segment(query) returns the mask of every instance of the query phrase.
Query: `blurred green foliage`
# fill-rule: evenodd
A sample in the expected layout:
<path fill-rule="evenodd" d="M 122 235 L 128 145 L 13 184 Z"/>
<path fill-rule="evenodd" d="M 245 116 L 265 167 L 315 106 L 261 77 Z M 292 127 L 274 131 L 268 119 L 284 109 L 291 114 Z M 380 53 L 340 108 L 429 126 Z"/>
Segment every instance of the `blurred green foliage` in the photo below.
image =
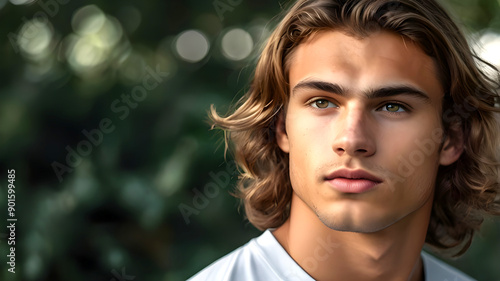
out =
<path fill-rule="evenodd" d="M 6 271 L 7 229 L 0 229 L 0 280 L 184 280 L 218 258 L 260 234 L 243 217 L 236 199 L 229 196 L 238 175 L 230 159 L 225 160 L 221 132 L 210 131 L 205 117 L 210 104 L 216 104 L 222 113 L 247 87 L 257 51 L 265 39 L 284 3 L 260 0 L 172 1 L 150 0 L 146 1 L 18 0 L 0 0 L 0 166 L 4 179 L 0 185 L 0 226 L 7 220 L 6 169 L 16 169 L 16 275 Z M 453 264 L 480 280 L 500 280 L 500 225 L 497 220 L 486 221 L 482 237 L 476 238 L 469 252 Z M 486 30 L 500 31 L 500 2 L 495 0 L 450 0 L 445 3 L 469 34 L 480 34 Z M 193 31 L 183 37 L 186 43 L 178 38 L 187 30 Z M 209 200 L 201 199 L 201 191 Z"/>

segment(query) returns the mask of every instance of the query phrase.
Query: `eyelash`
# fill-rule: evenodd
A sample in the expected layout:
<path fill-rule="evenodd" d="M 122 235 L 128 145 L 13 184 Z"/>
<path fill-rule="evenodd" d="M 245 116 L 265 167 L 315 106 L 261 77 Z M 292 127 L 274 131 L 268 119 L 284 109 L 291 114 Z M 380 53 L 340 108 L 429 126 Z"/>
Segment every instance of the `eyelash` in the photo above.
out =
<path fill-rule="evenodd" d="M 407 105 L 403 103 L 399 102 L 386 102 L 380 106 L 377 110 L 384 111 L 390 114 L 397 114 L 410 113 L 411 111 L 410 107 Z M 386 110 L 381 110 L 388 105 L 395 105 L 399 107 L 405 111 L 401 112 L 393 112 Z"/>
<path fill-rule="evenodd" d="M 378 110 L 376 111 L 384 111 L 390 114 L 397 114 L 410 113 L 411 111 L 411 107 L 403 103 L 399 102 L 390 101 L 384 103 L 376 109 Z M 315 108 L 314 103 L 320 101 L 325 101 L 334 105 L 336 106 L 332 108 L 338 107 L 338 105 L 334 102 L 330 101 L 329 99 L 323 98 L 317 98 L 307 102 L 307 104 L 317 110 L 323 110 L 332 107 L 322 108 L 316 107 Z M 394 105 L 398 106 L 405 111 L 402 112 L 392 112 L 387 110 L 383 110 L 381 109 L 388 105 Z"/>
<path fill-rule="evenodd" d="M 315 109 L 319 110 L 323 110 L 331 107 L 323 108 L 316 107 L 314 106 L 316 102 L 321 101 L 325 101 L 334 105 L 336 106 L 334 108 L 339 106 L 334 102 L 330 101 L 329 99 L 323 98 L 316 98 L 318 99 L 314 99 L 308 102 L 307 103 L 307 104 Z"/>

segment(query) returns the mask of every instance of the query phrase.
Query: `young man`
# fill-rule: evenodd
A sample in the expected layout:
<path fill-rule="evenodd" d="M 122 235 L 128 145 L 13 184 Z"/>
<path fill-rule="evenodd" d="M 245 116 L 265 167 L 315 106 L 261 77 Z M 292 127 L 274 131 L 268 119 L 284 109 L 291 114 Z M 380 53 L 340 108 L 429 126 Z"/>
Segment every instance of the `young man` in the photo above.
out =
<path fill-rule="evenodd" d="M 488 65 L 472 54 L 463 36 L 444 10 L 434 0 L 356 0 L 299 0 L 288 12 L 272 34 L 258 62 L 251 88 L 231 115 L 222 118 L 212 109 L 213 124 L 226 130 L 242 172 L 238 188 L 249 221 L 265 233 L 217 261 L 189 280 L 440 280 L 473 280 L 421 250 L 425 243 L 437 249 L 457 250 L 460 255 L 469 247 L 474 232 L 478 230 L 485 214 L 500 214 L 499 159 L 498 110 L 498 77 L 490 78 L 477 65 Z"/>

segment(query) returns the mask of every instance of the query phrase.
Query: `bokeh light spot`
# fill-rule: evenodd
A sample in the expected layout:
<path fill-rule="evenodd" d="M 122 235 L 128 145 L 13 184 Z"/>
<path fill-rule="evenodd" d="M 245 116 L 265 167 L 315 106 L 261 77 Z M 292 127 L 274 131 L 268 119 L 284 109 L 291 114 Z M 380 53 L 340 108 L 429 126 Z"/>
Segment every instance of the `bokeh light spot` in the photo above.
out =
<path fill-rule="evenodd" d="M 119 22 L 115 18 L 111 17 L 106 17 L 101 29 L 96 33 L 96 37 L 95 44 L 100 47 L 106 48 L 110 48 L 116 45 L 121 39 L 123 34 L 123 30 Z"/>
<path fill-rule="evenodd" d="M 489 32 L 481 36 L 480 41 L 482 47 L 479 53 L 481 58 L 494 65 L 497 67 L 500 67 L 500 34 Z"/>
<path fill-rule="evenodd" d="M 103 50 L 94 45 L 91 41 L 86 38 L 80 38 L 75 45 L 70 55 L 69 60 L 70 65 L 76 70 L 84 68 L 90 68 L 94 67 L 103 62 L 105 58 Z"/>
<path fill-rule="evenodd" d="M 31 3 L 37 0 L 10 0 L 11 3 L 15 5 L 26 5 Z"/>
<path fill-rule="evenodd" d="M 77 34 L 84 35 L 97 33 L 102 27 L 105 24 L 106 18 L 104 14 L 97 6 L 93 5 L 89 5 L 83 7 L 76 11 L 72 18 L 71 24 L 73 29 Z"/>
<path fill-rule="evenodd" d="M 44 23 L 34 20 L 25 22 L 20 30 L 17 42 L 24 55 L 33 58 L 40 57 L 44 57 L 48 51 L 53 38 L 53 34 L 52 27 L 48 23 Z"/>
<path fill-rule="evenodd" d="M 201 61 L 208 53 L 210 46 L 208 41 L 205 35 L 199 31 L 195 30 L 189 30 L 180 34 L 176 40 L 175 44 L 175 48 L 179 56 L 185 61 L 193 63 Z"/>
<path fill-rule="evenodd" d="M 114 266 L 118 266 L 124 263 L 124 256 L 123 252 L 120 249 L 114 248 L 108 252 L 108 261 L 110 265 Z"/>
<path fill-rule="evenodd" d="M 105 14 L 100 8 L 95 5 L 89 5 L 81 8 L 76 11 L 72 18 L 72 27 L 75 33 L 67 37 L 66 42 L 67 43 L 66 52 L 67 60 L 73 70 L 83 77 L 97 77 L 101 71 L 104 71 L 113 61 L 120 57 L 121 53 L 127 49 L 126 42 L 120 22 L 115 18 Z"/>
<path fill-rule="evenodd" d="M 500 52 L 497 50 L 500 50 L 500 34 L 489 31 L 479 36 L 473 37 L 472 42 L 473 47 L 476 54 L 482 59 L 498 68 L 500 67 Z M 485 74 L 489 76 L 493 79 L 497 79 L 497 71 L 496 71 L 487 65 L 477 60 L 477 64 L 481 70 L 485 72 Z"/>
<path fill-rule="evenodd" d="M 223 36 L 222 43 L 222 50 L 225 57 L 231 60 L 236 60 L 236 61 L 245 59 L 251 52 L 253 48 L 253 42 L 252 38 L 248 32 L 242 29 L 236 28 L 229 31 Z"/>
<path fill-rule="evenodd" d="M 34 280 L 36 276 L 39 276 L 42 270 L 43 266 L 43 261 L 39 254 L 31 254 L 26 260 L 24 268 L 25 270 L 25 274 L 30 278 L 28 279 Z"/>

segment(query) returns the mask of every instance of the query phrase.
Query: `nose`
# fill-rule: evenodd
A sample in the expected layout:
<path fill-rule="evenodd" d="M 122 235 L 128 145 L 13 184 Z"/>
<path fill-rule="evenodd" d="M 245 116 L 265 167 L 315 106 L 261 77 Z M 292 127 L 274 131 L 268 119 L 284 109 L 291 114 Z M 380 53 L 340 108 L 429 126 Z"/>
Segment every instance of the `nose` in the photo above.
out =
<path fill-rule="evenodd" d="M 344 109 L 335 121 L 333 125 L 334 129 L 333 149 L 337 155 L 341 156 L 346 155 L 353 157 L 368 157 L 374 155 L 376 152 L 376 140 L 372 130 L 376 130 L 375 124 L 372 124 L 369 114 L 359 106 L 350 108 L 346 106 Z"/>

